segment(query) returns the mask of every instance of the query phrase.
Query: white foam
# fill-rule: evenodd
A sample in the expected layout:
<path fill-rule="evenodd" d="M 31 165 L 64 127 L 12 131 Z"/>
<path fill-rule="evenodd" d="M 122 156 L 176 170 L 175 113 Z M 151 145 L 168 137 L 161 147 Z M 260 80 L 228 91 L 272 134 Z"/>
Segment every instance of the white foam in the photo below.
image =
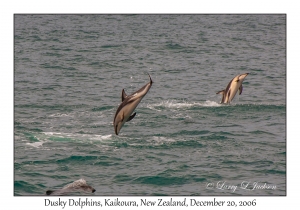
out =
<path fill-rule="evenodd" d="M 177 109 L 195 107 L 217 107 L 222 105 L 214 101 L 210 101 L 208 100 L 204 102 L 190 102 L 182 101 L 180 102 L 172 100 L 167 100 L 169 101 L 163 101 L 159 103 L 155 104 L 148 104 L 147 107 L 154 110 L 158 111 L 162 111 L 157 108 L 162 107 L 173 109 Z"/>
<path fill-rule="evenodd" d="M 110 135 L 96 135 L 90 139 L 100 140 L 104 140 L 111 139 L 112 135 L 113 134 L 108 134 Z"/>
<path fill-rule="evenodd" d="M 194 105 L 195 103 L 182 102 L 178 102 L 171 100 L 172 101 L 167 100 L 169 101 L 163 101 L 159 103 L 155 104 L 148 104 L 148 108 L 152 109 L 156 109 L 153 107 L 158 107 L 175 108 L 181 108 L 190 107 Z"/>
<path fill-rule="evenodd" d="M 221 104 L 214 101 L 210 101 L 208 100 L 204 102 L 202 106 L 209 107 L 216 107 L 223 106 Z"/>
<path fill-rule="evenodd" d="M 174 142 L 177 141 L 171 138 L 161 137 L 153 136 L 153 140 L 158 143 L 169 142 Z"/>
<path fill-rule="evenodd" d="M 44 142 L 36 142 L 32 143 L 26 143 L 27 145 L 37 148 L 42 146 Z"/>
<path fill-rule="evenodd" d="M 65 117 L 70 116 L 68 114 L 60 113 L 57 113 L 49 115 L 49 117 Z"/>
<path fill-rule="evenodd" d="M 51 135 L 49 136 L 57 135 L 61 135 L 61 133 L 49 132 L 42 132 L 46 135 Z"/>
<path fill-rule="evenodd" d="M 56 132 L 45 132 L 43 133 L 47 136 L 52 136 L 64 138 L 64 137 L 73 138 L 77 140 L 83 140 L 83 141 L 87 139 L 92 140 L 106 140 L 111 139 L 112 135 L 112 134 L 105 135 L 101 135 L 83 134 L 64 133 Z"/>

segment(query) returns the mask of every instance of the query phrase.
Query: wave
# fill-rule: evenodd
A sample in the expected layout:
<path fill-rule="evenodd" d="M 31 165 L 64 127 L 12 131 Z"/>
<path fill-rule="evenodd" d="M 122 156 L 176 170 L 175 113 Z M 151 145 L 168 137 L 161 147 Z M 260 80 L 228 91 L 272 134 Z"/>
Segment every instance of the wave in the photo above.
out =
<path fill-rule="evenodd" d="M 55 113 L 48 116 L 51 117 L 69 117 L 70 115 L 71 114 L 59 113 Z"/>
<path fill-rule="evenodd" d="M 41 184 L 37 185 L 32 183 L 21 180 L 15 180 L 14 183 L 14 194 L 17 195 L 28 195 L 39 194 L 37 193 L 42 192 L 45 186 Z"/>
<path fill-rule="evenodd" d="M 202 140 L 222 140 L 230 138 L 231 133 L 221 132 L 216 133 L 212 133 L 207 130 L 198 131 L 194 130 L 191 131 L 183 130 L 176 133 L 172 133 L 165 136 L 148 136 L 151 138 L 140 138 L 136 136 L 116 136 L 112 134 L 103 135 L 87 134 L 70 133 L 52 132 L 44 132 L 40 134 L 35 134 L 35 136 L 38 136 L 39 141 L 26 143 L 26 145 L 39 149 L 55 149 L 53 144 L 48 145 L 48 147 L 43 147 L 43 143 L 57 142 L 66 143 L 70 142 L 71 143 L 94 144 L 92 145 L 108 148 L 123 148 L 123 147 L 156 149 L 168 148 L 187 147 L 204 147 Z M 182 138 L 186 136 L 191 136 L 188 138 Z M 193 139 L 189 139 L 192 135 Z"/>
<path fill-rule="evenodd" d="M 107 140 L 111 139 L 112 135 L 113 134 L 102 135 L 84 134 L 73 133 L 69 133 L 51 132 L 43 132 L 43 134 L 45 134 L 48 140 L 64 140 L 68 141 L 73 140 Z"/>
<path fill-rule="evenodd" d="M 158 143 L 169 142 L 174 142 L 177 140 L 170 138 L 168 138 L 160 136 L 153 136 L 153 138 L 154 142 Z"/>
<path fill-rule="evenodd" d="M 153 110 L 160 111 L 167 108 L 170 109 L 180 109 L 191 108 L 196 107 L 194 108 L 201 107 L 215 107 L 230 108 L 234 107 L 249 108 L 262 108 L 281 109 L 286 107 L 286 105 L 284 104 L 266 104 L 262 103 L 246 104 L 241 104 L 233 103 L 229 105 L 225 104 L 221 104 L 215 101 L 207 100 L 203 102 L 192 102 L 184 101 L 172 100 L 168 100 L 166 101 L 162 101 L 158 103 L 151 104 L 147 104 L 146 107 Z"/>
<path fill-rule="evenodd" d="M 175 176 L 173 174 L 165 173 L 166 174 L 161 173 L 161 174 L 154 175 L 142 176 L 136 178 L 132 180 L 133 183 L 150 185 L 163 186 L 178 185 L 182 185 L 190 183 L 199 182 L 201 183 L 207 180 L 204 178 L 200 178 L 195 175 L 191 175 Z"/>
<path fill-rule="evenodd" d="M 68 142 L 87 143 L 98 144 L 99 142 L 102 143 L 109 143 L 112 138 L 113 134 L 101 135 L 86 134 L 72 133 L 51 132 L 43 132 L 39 133 L 32 133 L 30 134 L 26 133 L 26 137 L 27 139 L 24 144 L 34 148 L 45 150 L 49 150 L 54 148 L 47 147 L 43 147 L 44 143 L 51 142 Z M 31 139 L 34 138 L 34 141 Z"/>

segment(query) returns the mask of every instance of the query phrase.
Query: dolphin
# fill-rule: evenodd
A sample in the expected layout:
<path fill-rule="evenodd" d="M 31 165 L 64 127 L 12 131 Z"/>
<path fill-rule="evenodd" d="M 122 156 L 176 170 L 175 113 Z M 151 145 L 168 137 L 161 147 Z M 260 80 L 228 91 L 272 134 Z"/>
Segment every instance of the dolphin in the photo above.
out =
<path fill-rule="evenodd" d="M 94 193 L 96 190 L 92 187 L 88 185 L 84 179 L 80 179 L 75 181 L 74 182 L 69 184 L 65 186 L 61 189 L 57 190 L 50 190 L 46 191 L 46 195 L 65 195 L 74 192 L 85 192 Z"/>
<path fill-rule="evenodd" d="M 249 73 L 244 73 L 246 74 L 241 74 L 234 77 L 229 83 L 226 88 L 226 89 L 220 91 L 215 94 L 223 94 L 222 101 L 219 103 L 223 103 L 228 104 L 232 101 L 236 94 L 239 89 L 239 95 L 241 95 L 243 89 L 242 82 L 243 82 L 245 78 Z"/>
<path fill-rule="evenodd" d="M 122 92 L 122 96 L 121 94 L 122 101 L 117 110 L 115 114 L 115 115 L 113 123 L 116 136 L 117 135 L 118 135 L 123 125 L 127 122 L 131 120 L 135 117 L 136 113 L 132 113 L 138 105 L 142 99 L 147 93 L 151 87 L 153 82 L 149 74 L 150 82 L 143 86 L 142 88 L 130 95 L 127 95 L 124 90 L 123 88 Z"/>

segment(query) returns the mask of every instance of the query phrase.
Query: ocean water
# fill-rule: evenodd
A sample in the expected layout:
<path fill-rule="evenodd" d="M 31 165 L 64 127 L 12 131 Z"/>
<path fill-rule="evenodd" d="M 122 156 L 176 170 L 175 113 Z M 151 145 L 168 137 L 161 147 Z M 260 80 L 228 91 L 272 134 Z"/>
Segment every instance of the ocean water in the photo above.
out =
<path fill-rule="evenodd" d="M 95 189 L 95 193 L 74 193 L 78 195 L 116 196 L 159 195 L 177 196 L 258 195 L 286 195 L 286 15 L 273 15 L 14 15 L 14 196 L 45 195 L 45 191 L 58 189 L 82 177 Z M 148 72 L 155 83 L 136 109 L 137 116 L 122 128 L 119 136 L 114 135 L 113 118 L 121 100 L 121 92 L 124 87 L 127 94 L 133 93 L 149 81 Z M 221 98 L 216 92 L 224 89 L 233 77 L 243 73 L 250 73 L 243 82 L 243 93 L 236 96 L 230 105 L 220 104 Z"/>

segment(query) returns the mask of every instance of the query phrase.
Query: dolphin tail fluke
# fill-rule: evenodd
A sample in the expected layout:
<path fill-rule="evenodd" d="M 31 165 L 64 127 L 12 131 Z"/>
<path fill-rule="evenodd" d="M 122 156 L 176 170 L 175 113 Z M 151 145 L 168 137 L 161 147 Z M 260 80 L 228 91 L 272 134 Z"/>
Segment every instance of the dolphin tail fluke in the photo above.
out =
<path fill-rule="evenodd" d="M 136 113 L 136 112 L 130 116 L 126 122 L 129 122 L 130 121 L 135 117 Z"/>
<path fill-rule="evenodd" d="M 241 95 L 242 94 L 243 86 L 241 85 L 239 89 L 239 95 Z"/>
<path fill-rule="evenodd" d="M 220 90 L 222 91 L 219 91 L 215 94 L 224 94 L 225 90 Z"/>
<path fill-rule="evenodd" d="M 150 84 L 154 83 L 153 82 L 149 73 L 148 74 L 148 75 L 150 79 Z"/>

